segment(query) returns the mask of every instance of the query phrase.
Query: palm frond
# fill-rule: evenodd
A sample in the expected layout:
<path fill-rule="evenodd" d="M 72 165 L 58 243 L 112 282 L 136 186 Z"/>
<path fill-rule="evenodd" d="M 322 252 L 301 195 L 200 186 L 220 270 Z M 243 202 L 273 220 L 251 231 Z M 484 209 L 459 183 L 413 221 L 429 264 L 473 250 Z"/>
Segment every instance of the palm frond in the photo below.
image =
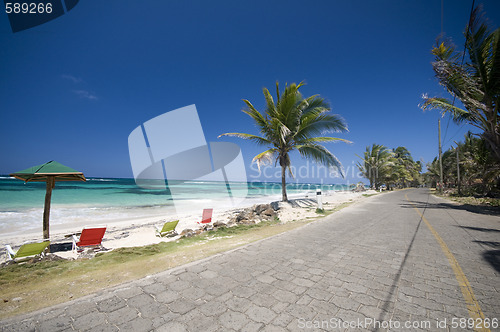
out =
<path fill-rule="evenodd" d="M 470 31 L 471 36 L 466 41 L 466 47 L 470 57 L 471 63 L 474 67 L 480 79 L 479 81 L 485 92 L 489 92 L 488 79 L 488 70 L 487 66 L 489 54 L 488 50 L 490 47 L 490 37 L 491 33 L 486 24 L 482 12 L 482 6 L 478 6 L 472 13 L 470 25 L 467 31 Z"/>
<path fill-rule="evenodd" d="M 245 114 L 249 115 L 255 122 L 258 127 L 261 134 L 271 140 L 271 139 L 273 135 L 273 128 L 271 128 L 270 124 L 267 118 L 261 113 L 257 110 L 255 108 L 248 100 L 243 100 L 246 104 L 248 108 L 247 110 L 242 110 Z"/>
<path fill-rule="evenodd" d="M 422 110 L 431 110 L 435 109 L 440 110 L 444 113 L 451 113 L 453 120 L 457 123 L 461 123 L 470 120 L 471 114 L 467 111 L 453 105 L 453 103 L 448 100 L 444 98 L 426 98 L 421 106 Z"/>
<path fill-rule="evenodd" d="M 303 116 L 302 114 L 303 119 L 307 119 L 309 117 L 316 117 L 324 113 L 331 111 L 330 105 L 322 98 L 317 95 L 313 96 L 312 96 L 307 99 L 307 107 L 306 107 L 302 110 L 303 114 Z"/>
<path fill-rule="evenodd" d="M 489 87 L 490 91 L 497 92 L 497 96 L 496 105 L 500 103 L 498 91 L 500 91 L 500 28 L 494 31 L 491 36 L 491 49 L 492 55 L 490 56 L 489 67 Z"/>
<path fill-rule="evenodd" d="M 274 148 L 271 148 L 255 156 L 251 161 L 256 162 L 257 165 L 260 171 L 260 165 L 271 163 L 278 151 Z"/>
<path fill-rule="evenodd" d="M 247 110 L 242 110 L 243 112 L 251 117 L 260 128 L 267 127 L 267 121 L 265 117 L 257 110 L 255 108 L 248 100 L 243 99 L 248 108 Z"/>
<path fill-rule="evenodd" d="M 320 142 L 342 142 L 350 144 L 354 143 L 353 142 L 345 139 L 333 137 L 312 137 L 299 141 L 295 141 L 299 144 L 317 143 Z"/>
<path fill-rule="evenodd" d="M 296 135 L 297 139 L 302 139 L 313 136 L 320 135 L 325 133 L 338 132 L 344 132 L 348 131 L 347 126 L 343 118 L 338 115 L 321 114 L 315 117 L 311 116 L 303 119 L 299 130 Z"/>
<path fill-rule="evenodd" d="M 281 122 L 287 126 L 287 127 L 292 128 L 297 124 L 297 119 L 300 118 L 300 109 L 296 108 L 302 99 L 302 97 L 298 91 L 297 85 L 293 83 L 289 86 L 286 86 L 282 94 L 279 102 L 276 106 L 276 114 L 274 114 L 274 117 L 278 118 Z"/>
<path fill-rule="evenodd" d="M 263 92 L 266 102 L 266 112 L 272 116 L 273 115 L 276 113 L 276 107 L 272 96 L 267 88 L 263 88 Z"/>
<path fill-rule="evenodd" d="M 265 138 L 258 136 L 250 134 L 242 133 L 225 133 L 218 136 L 218 138 L 219 138 L 223 136 L 238 137 L 244 139 L 253 141 L 260 145 L 267 145 L 272 144 L 272 142 Z"/>
<path fill-rule="evenodd" d="M 331 167 L 332 166 L 336 167 L 341 170 L 342 166 L 340 162 L 331 152 L 321 145 L 317 144 L 309 143 L 311 144 L 298 145 L 297 149 L 302 156 L 306 158 L 309 158 L 320 164 Z"/>

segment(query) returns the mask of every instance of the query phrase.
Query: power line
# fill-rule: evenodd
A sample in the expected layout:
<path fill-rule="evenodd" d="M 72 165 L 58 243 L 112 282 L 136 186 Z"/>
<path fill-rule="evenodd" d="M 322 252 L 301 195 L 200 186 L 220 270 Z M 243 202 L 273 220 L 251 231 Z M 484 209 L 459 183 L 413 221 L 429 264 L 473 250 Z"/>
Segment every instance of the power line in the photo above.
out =
<path fill-rule="evenodd" d="M 465 125 L 467 123 L 462 123 L 462 124 L 454 134 L 442 145 L 444 145 L 448 144 L 462 129 Z"/>

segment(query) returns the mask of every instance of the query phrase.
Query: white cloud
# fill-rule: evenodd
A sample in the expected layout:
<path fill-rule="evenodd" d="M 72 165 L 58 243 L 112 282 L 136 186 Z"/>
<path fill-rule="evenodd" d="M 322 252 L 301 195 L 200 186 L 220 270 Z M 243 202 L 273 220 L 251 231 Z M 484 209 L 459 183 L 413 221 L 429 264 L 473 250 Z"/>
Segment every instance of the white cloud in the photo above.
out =
<path fill-rule="evenodd" d="M 72 75 L 64 74 L 60 76 L 63 77 L 61 78 L 68 80 L 69 80 L 76 84 L 83 82 L 84 81 L 80 78 L 74 76 Z"/>
<path fill-rule="evenodd" d="M 72 90 L 73 94 L 74 93 L 81 98 L 87 99 L 90 100 L 97 100 L 99 99 L 95 93 L 84 89 L 78 89 L 76 90 Z M 76 85 L 82 86 L 82 82 L 84 86 L 86 85 L 82 78 L 78 77 L 68 74 L 62 74 L 61 77 L 62 78 L 71 82 Z"/>
<path fill-rule="evenodd" d="M 79 97 L 91 100 L 98 100 L 98 98 L 95 94 L 85 90 L 73 90 L 73 92 L 79 96 Z"/>

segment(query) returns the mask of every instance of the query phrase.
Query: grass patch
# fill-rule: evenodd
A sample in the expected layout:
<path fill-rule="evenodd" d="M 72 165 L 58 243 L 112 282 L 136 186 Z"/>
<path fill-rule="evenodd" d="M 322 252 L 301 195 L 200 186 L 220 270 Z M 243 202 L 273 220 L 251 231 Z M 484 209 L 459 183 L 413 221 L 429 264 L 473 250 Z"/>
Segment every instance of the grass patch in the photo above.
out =
<path fill-rule="evenodd" d="M 320 214 L 319 215 L 316 219 L 322 218 L 342 209 L 350 205 L 355 202 L 352 200 L 350 200 L 350 201 L 338 204 L 334 208 L 330 209 L 316 209 L 316 213 Z"/>
<path fill-rule="evenodd" d="M 351 199 L 350 201 L 342 203 L 338 205 L 333 209 L 328 211 L 329 213 L 327 214 L 330 214 L 340 210 L 352 204 L 353 202 Z"/>
<path fill-rule="evenodd" d="M 435 188 L 431 189 L 431 193 L 437 196 L 451 200 L 461 204 L 476 206 L 481 207 L 481 206 L 492 207 L 500 207 L 500 199 L 498 198 L 485 197 L 463 196 L 459 196 L 455 193 L 445 194 L 440 194 Z"/>
<path fill-rule="evenodd" d="M 461 196 L 455 196 L 451 195 L 449 196 L 443 196 L 445 197 L 459 203 L 464 204 L 478 206 L 483 206 L 500 207 L 500 199 L 496 198 L 485 197 Z"/>
<path fill-rule="evenodd" d="M 374 193 L 370 194 L 362 194 L 363 197 L 368 197 L 377 195 L 377 193 Z"/>

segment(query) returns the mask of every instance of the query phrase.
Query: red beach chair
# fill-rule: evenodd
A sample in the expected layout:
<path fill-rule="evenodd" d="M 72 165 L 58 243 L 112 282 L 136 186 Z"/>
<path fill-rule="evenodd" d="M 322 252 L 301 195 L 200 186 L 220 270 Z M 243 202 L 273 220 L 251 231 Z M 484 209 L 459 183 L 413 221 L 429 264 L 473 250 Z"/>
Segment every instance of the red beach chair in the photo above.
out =
<path fill-rule="evenodd" d="M 211 208 L 209 209 L 204 209 L 203 212 L 201 224 L 206 224 L 211 222 L 212 218 L 213 209 Z M 200 224 L 200 222 L 197 223 Z"/>
<path fill-rule="evenodd" d="M 96 227 L 86 227 L 83 229 L 79 239 L 78 240 L 74 234 L 73 237 L 73 251 L 78 250 L 76 251 L 81 251 L 84 249 L 81 247 L 102 247 L 101 243 L 106 230 L 106 226 L 98 226 Z"/>

